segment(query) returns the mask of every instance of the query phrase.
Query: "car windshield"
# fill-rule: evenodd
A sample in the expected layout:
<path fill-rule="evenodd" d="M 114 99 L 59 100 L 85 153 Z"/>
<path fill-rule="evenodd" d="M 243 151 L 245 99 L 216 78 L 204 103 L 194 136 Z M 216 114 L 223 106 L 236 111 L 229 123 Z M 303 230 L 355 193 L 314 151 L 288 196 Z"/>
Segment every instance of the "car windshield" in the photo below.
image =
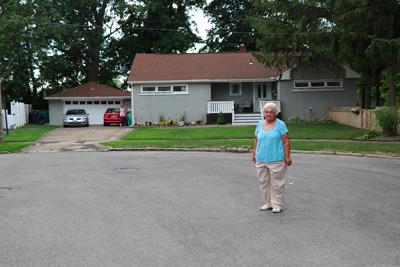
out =
<path fill-rule="evenodd" d="M 106 112 L 107 113 L 119 113 L 120 112 L 119 108 L 108 108 Z"/>
<path fill-rule="evenodd" d="M 66 114 L 67 115 L 84 115 L 86 114 L 85 110 L 68 110 Z"/>

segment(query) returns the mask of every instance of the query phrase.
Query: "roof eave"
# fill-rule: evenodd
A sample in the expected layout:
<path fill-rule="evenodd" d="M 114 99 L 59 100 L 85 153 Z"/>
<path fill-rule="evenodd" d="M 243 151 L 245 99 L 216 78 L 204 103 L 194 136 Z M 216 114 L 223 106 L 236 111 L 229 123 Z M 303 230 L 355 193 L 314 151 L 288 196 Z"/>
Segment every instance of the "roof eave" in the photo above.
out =
<path fill-rule="evenodd" d="M 218 83 L 227 82 L 231 83 L 240 82 L 271 82 L 276 80 L 280 77 L 269 77 L 267 78 L 246 79 L 207 79 L 187 80 L 169 80 L 149 81 L 128 81 L 128 84 L 136 85 L 137 84 L 163 84 L 170 83 L 168 84 L 175 83 L 180 83 L 178 84 L 185 83 Z"/>
<path fill-rule="evenodd" d="M 86 96 L 80 97 L 69 96 L 67 97 L 46 97 L 43 99 L 48 100 L 70 100 L 75 99 L 73 100 L 94 99 L 129 99 L 131 98 L 130 94 L 129 96 L 104 96 L 88 97 L 90 96 L 84 97 Z"/>

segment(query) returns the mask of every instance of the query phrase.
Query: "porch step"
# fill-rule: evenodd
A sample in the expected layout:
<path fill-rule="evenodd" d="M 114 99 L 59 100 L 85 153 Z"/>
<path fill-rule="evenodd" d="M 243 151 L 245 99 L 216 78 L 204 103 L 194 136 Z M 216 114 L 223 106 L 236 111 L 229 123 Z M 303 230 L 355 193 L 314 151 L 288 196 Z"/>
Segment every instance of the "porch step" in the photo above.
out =
<path fill-rule="evenodd" d="M 240 114 L 235 114 L 233 124 L 236 125 L 256 125 L 262 118 L 260 113 L 242 113 Z"/>

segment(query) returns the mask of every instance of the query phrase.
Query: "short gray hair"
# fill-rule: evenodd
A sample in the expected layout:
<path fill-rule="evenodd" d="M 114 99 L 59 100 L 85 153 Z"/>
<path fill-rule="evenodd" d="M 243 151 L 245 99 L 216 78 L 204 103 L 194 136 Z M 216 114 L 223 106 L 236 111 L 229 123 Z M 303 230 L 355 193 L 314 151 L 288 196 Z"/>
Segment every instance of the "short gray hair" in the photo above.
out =
<path fill-rule="evenodd" d="M 275 115 L 277 115 L 279 112 L 277 108 L 275 103 L 271 102 L 267 102 L 264 106 L 262 110 L 263 114 L 267 108 L 274 108 Z"/>

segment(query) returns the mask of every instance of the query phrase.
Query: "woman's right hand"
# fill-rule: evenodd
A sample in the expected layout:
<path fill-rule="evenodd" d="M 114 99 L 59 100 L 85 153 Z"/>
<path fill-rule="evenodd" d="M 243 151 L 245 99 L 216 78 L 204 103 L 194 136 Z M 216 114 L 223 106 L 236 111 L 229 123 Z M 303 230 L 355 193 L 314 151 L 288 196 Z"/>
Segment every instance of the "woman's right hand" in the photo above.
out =
<path fill-rule="evenodd" d="M 256 162 L 256 158 L 254 153 L 252 159 L 255 164 Z"/>

